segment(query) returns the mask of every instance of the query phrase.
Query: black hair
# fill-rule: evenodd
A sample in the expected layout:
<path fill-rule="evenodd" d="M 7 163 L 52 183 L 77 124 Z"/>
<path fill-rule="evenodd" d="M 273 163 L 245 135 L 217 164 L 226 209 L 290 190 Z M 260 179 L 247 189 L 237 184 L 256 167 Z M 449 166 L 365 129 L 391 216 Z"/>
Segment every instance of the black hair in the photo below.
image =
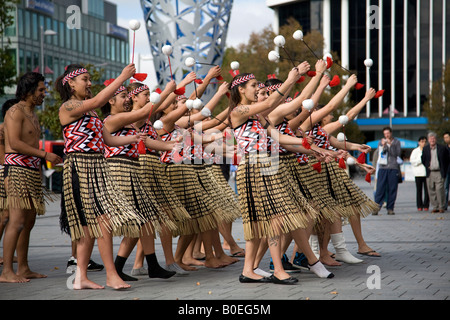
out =
<path fill-rule="evenodd" d="M 265 84 L 266 87 L 278 84 L 282 84 L 284 82 L 280 80 L 275 78 L 271 78 L 271 79 L 266 80 L 264 84 Z"/>
<path fill-rule="evenodd" d="M 384 127 L 382 131 L 383 132 L 386 130 L 390 131 L 392 134 L 392 128 L 390 127 Z"/>
<path fill-rule="evenodd" d="M 42 74 L 35 72 L 27 72 L 19 79 L 15 95 L 16 99 L 21 100 L 25 100 L 30 94 L 34 94 L 38 86 L 39 82 L 44 82 L 45 80 L 44 76 Z"/>
<path fill-rule="evenodd" d="M 418 139 L 418 141 L 425 140 L 427 140 L 427 137 L 425 136 L 420 136 Z"/>
<path fill-rule="evenodd" d="M 15 98 L 7 100 L 6 100 L 2 106 L 2 110 L 1 111 L 3 119 L 5 118 L 6 114 L 7 111 L 14 105 L 20 101 L 20 100 L 19 100 Z"/>
<path fill-rule="evenodd" d="M 64 85 L 63 85 L 62 81 L 65 76 L 70 73 L 78 69 L 84 68 L 82 65 L 78 64 L 71 64 L 66 67 L 65 72 L 56 79 L 54 86 L 56 90 L 59 94 L 64 103 L 65 102 L 68 101 L 71 97 L 72 96 L 72 92 L 70 86 L 67 81 Z"/>

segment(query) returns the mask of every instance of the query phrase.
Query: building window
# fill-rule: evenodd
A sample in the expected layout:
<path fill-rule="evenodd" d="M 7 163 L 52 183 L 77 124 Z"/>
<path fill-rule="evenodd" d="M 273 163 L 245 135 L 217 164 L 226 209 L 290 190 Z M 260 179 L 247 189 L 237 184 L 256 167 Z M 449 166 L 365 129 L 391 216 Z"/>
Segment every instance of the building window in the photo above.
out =
<path fill-rule="evenodd" d="M 25 73 L 31 71 L 32 71 L 32 60 L 31 51 L 26 51 L 25 54 L 25 70 L 22 71 Z"/>
<path fill-rule="evenodd" d="M 18 8 L 18 13 L 17 20 L 16 20 L 18 24 L 18 31 L 19 37 L 24 37 L 24 23 L 23 14 L 23 10 L 19 9 Z"/>
<path fill-rule="evenodd" d="M 100 57 L 100 35 L 97 33 L 95 33 L 95 55 L 96 57 Z"/>
<path fill-rule="evenodd" d="M 26 69 L 25 62 L 24 50 L 23 49 L 19 49 L 19 75 Z"/>
<path fill-rule="evenodd" d="M 106 43 L 105 47 L 106 51 L 106 59 L 110 60 L 111 58 L 111 41 L 110 37 L 106 36 Z"/>
<path fill-rule="evenodd" d="M 39 30 L 38 22 L 38 18 L 36 13 L 32 13 L 32 39 L 34 40 L 38 40 L 38 28 Z"/>
<path fill-rule="evenodd" d="M 53 31 L 57 32 L 59 35 L 58 28 L 58 22 L 57 20 L 53 20 Z M 53 44 L 52 42 L 52 44 L 56 46 L 58 45 L 58 35 L 56 35 L 51 37 L 52 39 Z"/>
<path fill-rule="evenodd" d="M 89 31 L 89 53 L 91 56 L 94 55 L 94 33 L 91 31 Z"/>
<path fill-rule="evenodd" d="M 71 33 L 69 28 L 65 28 L 65 46 L 68 50 L 69 49 L 71 48 Z"/>
<path fill-rule="evenodd" d="M 14 9 L 9 12 L 10 17 L 11 16 L 13 16 L 13 24 L 5 29 L 4 34 L 7 37 L 16 36 L 16 23 L 17 19 L 16 10 Z"/>
<path fill-rule="evenodd" d="M 64 31 L 65 29 L 64 22 L 60 22 L 59 25 L 59 46 L 62 48 L 64 48 L 65 45 L 64 40 Z"/>
<path fill-rule="evenodd" d="M 30 19 L 30 13 L 29 11 L 25 11 L 25 17 L 23 21 L 23 25 L 25 32 L 25 37 L 29 39 L 31 38 L 31 34 L 30 32 L 31 28 L 31 24 L 29 23 Z"/>
<path fill-rule="evenodd" d="M 88 49 L 88 45 L 87 44 L 89 40 L 89 35 L 87 30 L 85 28 L 83 31 L 83 41 L 84 53 L 87 54 L 89 53 Z"/>

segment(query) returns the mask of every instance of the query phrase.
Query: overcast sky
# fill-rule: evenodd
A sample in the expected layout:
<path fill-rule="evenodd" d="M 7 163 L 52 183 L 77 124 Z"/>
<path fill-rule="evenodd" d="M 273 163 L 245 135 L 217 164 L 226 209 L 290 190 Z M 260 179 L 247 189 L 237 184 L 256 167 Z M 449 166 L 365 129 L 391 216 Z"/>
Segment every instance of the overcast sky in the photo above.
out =
<path fill-rule="evenodd" d="M 267 7 L 264 0 L 234 0 L 232 10 L 227 37 L 227 46 L 235 46 L 248 40 L 251 33 L 260 30 L 273 23 L 273 10 Z M 118 21 L 118 25 L 129 29 L 129 20 L 136 19 L 141 22 L 141 28 L 136 31 L 135 64 L 138 64 L 136 60 L 139 53 L 144 58 L 150 54 L 148 37 L 144 25 L 143 14 L 139 0 L 107 0 L 117 5 Z M 141 59 L 140 64 L 140 71 L 150 73 L 154 72 L 152 61 Z M 150 79 L 146 83 L 151 85 L 155 83 Z M 129 44 L 131 49 L 132 43 Z M 132 36 L 129 40 L 132 41 Z"/>

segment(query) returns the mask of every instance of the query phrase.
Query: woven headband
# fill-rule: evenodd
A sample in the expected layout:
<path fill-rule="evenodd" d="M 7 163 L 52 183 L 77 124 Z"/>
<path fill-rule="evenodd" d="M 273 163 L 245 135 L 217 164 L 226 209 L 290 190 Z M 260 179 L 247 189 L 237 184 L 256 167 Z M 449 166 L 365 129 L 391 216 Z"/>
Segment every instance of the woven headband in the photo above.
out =
<path fill-rule="evenodd" d="M 262 82 L 258 84 L 258 88 L 261 89 L 262 89 L 266 87 L 264 83 L 263 84 Z"/>
<path fill-rule="evenodd" d="M 150 88 L 146 85 L 144 84 L 136 88 L 130 92 L 128 94 L 128 98 L 130 98 L 134 95 L 138 94 L 143 91 L 147 90 Z"/>
<path fill-rule="evenodd" d="M 279 84 L 271 85 L 272 86 L 267 86 L 267 91 L 275 91 L 277 89 L 281 87 L 282 83 L 277 83 Z"/>
<path fill-rule="evenodd" d="M 248 74 L 248 75 L 240 77 L 239 78 L 234 80 L 232 83 L 230 88 L 232 88 L 238 85 L 240 85 L 252 79 L 256 79 L 255 78 L 254 74 Z"/>
<path fill-rule="evenodd" d="M 114 96 L 115 96 L 124 91 L 127 90 L 125 86 L 120 86 L 116 91 L 114 94 Z"/>
<path fill-rule="evenodd" d="M 88 73 L 88 71 L 84 68 L 79 68 L 81 69 L 77 69 L 67 74 L 62 80 L 62 84 L 65 85 L 65 82 L 66 84 L 68 80 L 78 76 L 84 73 Z"/>

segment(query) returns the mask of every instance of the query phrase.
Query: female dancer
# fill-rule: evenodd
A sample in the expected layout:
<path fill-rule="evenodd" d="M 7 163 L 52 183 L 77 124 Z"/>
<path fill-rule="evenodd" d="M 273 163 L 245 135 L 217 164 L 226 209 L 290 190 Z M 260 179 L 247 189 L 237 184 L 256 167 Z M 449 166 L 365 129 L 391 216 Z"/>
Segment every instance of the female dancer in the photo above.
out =
<path fill-rule="evenodd" d="M 91 83 L 88 71 L 80 65 L 71 64 L 56 81 L 55 86 L 63 101 L 59 111 L 59 117 L 63 129 L 65 144 L 64 150 L 65 154 L 63 180 L 63 193 L 61 203 L 61 226 L 64 231 L 71 235 L 72 241 L 77 241 L 77 268 L 75 280 L 73 285 L 73 289 L 100 289 L 104 287 L 89 280 L 87 276 L 87 267 L 92 251 L 95 239 L 97 239 L 99 250 L 107 272 L 106 285 L 118 290 L 131 287 L 121 279 L 116 270 L 113 259 L 112 244 L 112 236 L 119 235 L 133 237 L 139 237 L 141 226 L 146 222 L 125 199 L 124 193 L 110 180 L 111 173 L 103 155 L 104 145 L 115 146 L 138 142 L 142 135 L 137 135 L 125 137 L 112 137 L 108 131 L 103 129 L 103 125 L 94 110 L 103 105 L 111 98 L 122 83 L 134 75 L 136 70 L 133 64 L 126 66 L 118 77 L 107 87 L 91 99 L 85 99 L 90 90 Z"/>
<path fill-rule="evenodd" d="M 105 147 L 105 155 L 116 183 L 125 194 L 127 198 L 145 218 L 148 222 L 141 233 L 140 239 L 145 258 L 148 264 L 148 277 L 153 278 L 168 278 L 176 274 L 172 271 L 168 271 L 160 267 L 156 257 L 154 240 L 156 232 L 161 232 L 163 226 L 174 231 L 176 226 L 166 213 L 162 211 L 153 194 L 147 193 L 142 185 L 139 161 L 139 151 L 138 144 L 131 144 L 118 147 Z M 123 136 L 136 135 L 139 131 L 132 124 L 136 121 L 147 118 L 154 107 L 153 103 L 148 103 L 142 108 L 134 112 L 125 112 L 124 104 L 128 94 L 126 87 L 122 86 L 115 93 L 114 97 L 102 108 L 103 113 L 108 116 L 104 119 L 104 127 L 114 136 Z M 124 281 L 133 281 L 138 280 L 123 273 L 123 268 L 127 259 L 131 253 L 138 240 L 137 238 L 123 237 L 115 262 L 116 270 Z M 144 141 L 146 146 L 162 150 L 172 150 L 174 142 L 164 143 L 148 138 Z M 175 89 L 175 83 L 171 81 L 161 95 L 165 97 Z"/>
<path fill-rule="evenodd" d="M 269 96 L 264 102 L 254 103 L 257 87 L 257 82 L 253 74 L 241 74 L 235 77 L 230 85 L 231 95 L 229 110 L 229 120 L 232 125 L 237 141 L 245 156 L 239 164 L 237 175 L 237 181 L 241 213 L 243 220 L 246 243 L 246 255 L 243 272 L 240 277 L 240 282 L 273 282 L 283 284 L 293 284 L 299 280 L 289 276 L 283 269 L 281 262 L 280 239 L 281 234 L 291 232 L 299 245 L 306 248 L 308 241 L 305 233 L 300 230 L 306 228 L 313 223 L 318 213 L 305 201 L 301 202 L 292 194 L 291 187 L 286 185 L 287 177 L 286 172 L 279 166 L 270 162 L 271 158 L 259 152 L 266 152 L 267 140 L 265 129 L 276 131 L 265 118 L 261 118 L 258 114 L 279 104 L 286 94 L 300 77 L 299 69 L 304 73 L 309 70 L 309 64 L 302 64 L 290 71 L 288 78 L 277 90 L 277 94 Z M 269 243 L 269 249 L 275 266 L 273 280 L 254 274 L 254 263 L 260 239 L 267 236 Z M 333 277 L 312 254 L 310 262 L 322 277 Z M 302 139 L 285 135 L 279 135 L 279 142 L 283 144 L 302 144 Z"/>

